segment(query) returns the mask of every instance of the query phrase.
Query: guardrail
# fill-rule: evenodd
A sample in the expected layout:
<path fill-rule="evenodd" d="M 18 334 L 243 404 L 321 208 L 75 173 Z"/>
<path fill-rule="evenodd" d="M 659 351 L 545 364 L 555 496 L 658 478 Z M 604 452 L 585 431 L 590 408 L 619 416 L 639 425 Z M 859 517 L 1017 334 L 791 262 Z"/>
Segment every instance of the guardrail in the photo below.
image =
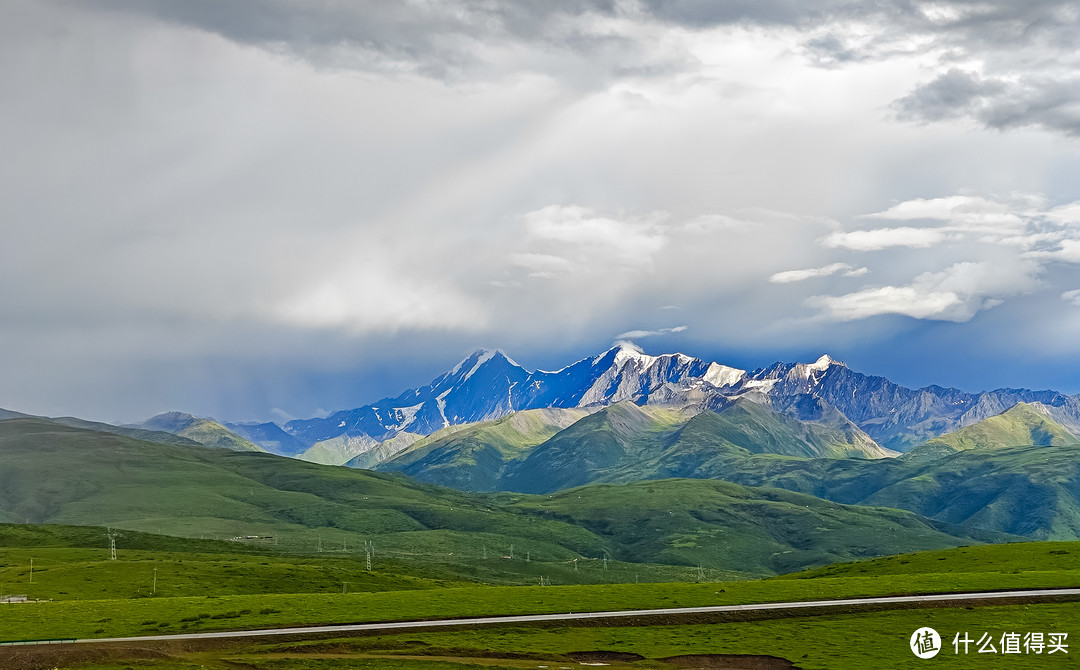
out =
<path fill-rule="evenodd" d="M 61 638 L 59 639 L 25 640 L 0 641 L 0 646 L 13 646 L 26 645 L 49 644 L 76 643 L 76 638 Z"/>

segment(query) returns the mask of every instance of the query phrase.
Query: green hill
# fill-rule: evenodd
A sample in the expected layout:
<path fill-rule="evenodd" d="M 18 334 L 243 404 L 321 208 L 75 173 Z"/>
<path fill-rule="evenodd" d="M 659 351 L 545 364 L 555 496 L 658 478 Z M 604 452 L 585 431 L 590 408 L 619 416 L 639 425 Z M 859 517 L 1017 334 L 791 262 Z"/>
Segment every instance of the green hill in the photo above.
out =
<path fill-rule="evenodd" d="M 762 405 L 736 403 L 720 412 L 702 412 L 682 423 L 675 420 L 652 427 L 636 406 L 620 404 L 594 413 L 534 447 L 519 450 L 517 458 L 507 458 L 502 451 L 472 445 L 473 453 L 491 458 L 458 459 L 455 450 L 444 451 L 437 460 L 419 451 L 407 472 L 421 479 L 435 479 L 443 472 L 468 473 L 446 481 L 458 485 L 544 493 L 586 483 L 620 483 L 677 477 L 717 479 L 749 486 L 777 487 L 843 503 L 876 505 L 904 509 L 939 521 L 1040 539 L 1080 540 L 1080 446 L 1075 438 L 1033 406 L 1024 404 L 938 440 L 940 455 L 933 457 L 921 447 L 900 458 L 820 458 L 845 453 L 856 441 L 837 424 L 833 426 L 801 422 Z M 813 415 L 816 408 L 801 408 L 799 413 Z M 394 460 L 382 467 L 396 467 Z M 1018 442 L 1029 446 L 1006 446 Z"/>
<path fill-rule="evenodd" d="M 184 536 L 273 536 L 282 550 L 304 551 L 374 542 L 381 557 L 436 563 L 451 561 L 469 567 L 488 552 L 525 554 L 532 561 L 570 569 L 576 560 L 606 556 L 622 561 L 695 565 L 749 574 L 794 569 L 845 558 L 875 555 L 903 549 L 944 547 L 971 542 L 972 532 L 937 525 L 902 511 L 848 507 L 786 492 L 750 489 L 720 482 L 672 480 L 624 486 L 587 487 L 551 497 L 504 494 L 471 494 L 419 483 L 401 476 L 313 464 L 267 454 L 148 443 L 116 435 L 67 427 L 36 419 L 0 420 L 0 521 L 106 526 Z M 709 542 L 728 542 L 739 537 L 737 555 Z M 1004 537 L 976 535 L 975 539 L 1000 540 Z M 627 510 L 642 511 L 640 523 Z M 799 522 L 786 524 L 787 515 Z"/>
<path fill-rule="evenodd" d="M 752 572 L 777 573 L 792 571 L 796 565 L 831 563 L 852 556 L 896 553 L 926 549 L 936 545 L 955 546 L 947 532 L 959 532 L 954 527 L 927 525 L 923 519 L 894 509 L 848 506 L 782 490 L 751 488 L 714 480 L 677 479 L 617 485 L 593 485 L 520 501 L 515 507 L 530 509 L 551 519 L 567 518 L 601 536 L 619 538 L 622 558 L 629 560 L 658 560 L 666 563 L 739 565 Z"/>
<path fill-rule="evenodd" d="M 535 493 L 544 493 L 586 484 L 597 480 L 603 472 L 659 448 L 688 418 L 677 410 L 650 406 L 641 407 L 629 402 L 620 402 L 600 410 L 576 422 L 533 449 L 522 458 L 508 465 L 504 476 L 497 484 L 499 489 Z"/>
<path fill-rule="evenodd" d="M 476 491 L 509 490 L 542 494 L 592 482 L 627 481 L 673 477 L 710 477 L 723 470 L 729 458 L 764 453 L 786 456 L 880 458 L 892 456 L 843 417 L 825 417 L 831 424 L 801 421 L 761 404 L 740 400 L 717 412 L 659 406 L 639 406 L 629 402 L 617 403 L 585 416 L 572 414 L 582 410 L 534 410 L 458 430 L 447 429 L 415 444 L 395 458 L 378 466 L 381 471 L 400 471 L 425 481 Z"/>
<path fill-rule="evenodd" d="M 146 441 L 164 444 L 191 445 L 200 444 L 196 441 L 162 430 L 145 429 L 131 426 L 121 426 L 100 422 L 90 421 L 74 417 L 49 417 L 30 415 L 0 408 L 0 420 L 17 418 L 40 419 L 66 426 L 116 434 Z"/>
<path fill-rule="evenodd" d="M 916 447 L 901 458 L 913 462 L 923 462 L 950 455 L 959 451 L 982 451 L 1007 447 L 1080 445 L 1080 440 L 1059 423 L 1052 419 L 1040 404 L 1019 403 L 1004 412 L 948 434 L 942 435 Z"/>
<path fill-rule="evenodd" d="M 1043 572 L 1068 571 L 1080 574 L 1080 542 L 1025 542 L 972 546 L 894 555 L 851 562 L 832 564 L 818 568 L 783 575 L 777 579 L 807 579 L 861 577 L 886 577 L 900 575 L 916 575 L 989 573 L 988 588 L 1001 588 L 992 581 L 999 580 L 1002 573 Z"/>
<path fill-rule="evenodd" d="M 178 412 L 167 412 L 155 416 L 142 423 L 140 428 L 171 433 L 209 447 L 222 448 L 237 451 L 250 451 L 261 452 L 265 450 L 230 430 L 213 419 L 196 417 L 189 414 Z"/>
<path fill-rule="evenodd" d="M 848 504 L 878 505 L 910 510 L 926 517 L 955 524 L 1047 540 L 1080 540 L 1080 446 L 1017 447 L 957 452 L 944 458 L 923 462 L 894 459 L 877 460 L 784 458 L 765 454 L 729 458 L 710 473 L 713 477 L 750 486 L 774 486 Z"/>
<path fill-rule="evenodd" d="M 393 458 L 391 463 L 378 469 L 401 472 L 437 484 L 470 491 L 490 491 L 498 489 L 498 483 L 509 463 L 590 414 L 590 410 L 571 408 L 529 410 L 515 413 L 497 420 L 447 428 L 412 444 Z M 347 463 L 353 467 L 363 467 L 366 460 L 361 456 Z"/>

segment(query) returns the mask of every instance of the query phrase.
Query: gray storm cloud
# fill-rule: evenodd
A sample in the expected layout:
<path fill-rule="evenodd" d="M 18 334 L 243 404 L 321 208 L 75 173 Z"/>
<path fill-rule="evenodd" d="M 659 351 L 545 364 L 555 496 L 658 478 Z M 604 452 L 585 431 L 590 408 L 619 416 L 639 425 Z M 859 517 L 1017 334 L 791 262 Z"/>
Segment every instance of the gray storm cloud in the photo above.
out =
<path fill-rule="evenodd" d="M 6 158 L 0 166 L 0 345 L 15 353 L 0 381 L 0 407 L 126 421 L 171 408 L 235 419 L 309 415 L 422 383 L 475 344 L 502 347 L 519 359 L 559 365 L 625 336 L 737 355 L 885 340 L 921 322 L 971 328 L 1045 298 L 1049 307 L 1037 327 L 1079 336 L 1071 272 L 1080 258 L 1080 190 L 1074 184 L 1076 10 L 1071 3 L 865 2 L 652 3 L 399 2 L 349 3 L 89 0 L 85 2 L 11 0 L 0 7 L 0 135 Z M 1016 318 L 1003 347 L 1032 336 Z"/>

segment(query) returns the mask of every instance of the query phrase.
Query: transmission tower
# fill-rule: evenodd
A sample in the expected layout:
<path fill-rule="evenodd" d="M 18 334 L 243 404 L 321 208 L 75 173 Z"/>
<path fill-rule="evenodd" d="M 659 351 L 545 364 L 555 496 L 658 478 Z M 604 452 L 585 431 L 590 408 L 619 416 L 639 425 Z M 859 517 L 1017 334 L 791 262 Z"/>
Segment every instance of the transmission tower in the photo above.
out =
<path fill-rule="evenodd" d="M 117 560 L 116 551 L 116 539 L 120 536 L 110 528 L 107 528 L 107 536 L 109 540 L 110 550 L 110 560 Z"/>
<path fill-rule="evenodd" d="M 372 558 L 374 550 L 373 543 L 370 541 L 364 541 L 364 547 L 366 559 L 366 570 L 371 572 L 372 568 Z"/>

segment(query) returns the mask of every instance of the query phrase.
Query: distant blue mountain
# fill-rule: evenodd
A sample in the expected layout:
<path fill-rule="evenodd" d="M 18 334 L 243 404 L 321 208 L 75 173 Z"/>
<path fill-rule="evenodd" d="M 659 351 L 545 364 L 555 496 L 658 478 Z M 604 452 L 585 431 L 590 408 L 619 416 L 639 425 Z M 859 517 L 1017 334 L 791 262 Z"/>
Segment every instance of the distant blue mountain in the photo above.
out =
<path fill-rule="evenodd" d="M 528 371 L 498 350 L 478 350 L 426 386 L 358 408 L 336 412 L 325 418 L 290 421 L 279 434 L 268 423 L 251 426 L 232 424 L 228 427 L 272 452 L 293 455 L 316 443 L 337 438 L 372 445 L 402 433 L 428 435 L 444 427 L 494 419 L 526 409 L 604 406 L 627 400 L 640 405 L 670 404 L 720 410 L 741 398 L 769 405 L 799 420 L 821 421 L 825 416 L 837 426 L 849 419 L 882 446 L 903 452 L 926 440 L 1000 413 L 1019 402 L 1039 402 L 1046 406 L 1052 417 L 1073 432 L 1080 432 L 1080 395 L 1069 396 L 1053 391 L 1010 389 L 973 393 L 937 386 L 911 390 L 882 377 L 860 374 L 826 355 L 811 363 L 777 363 L 751 372 L 680 354 L 648 355 L 632 344 L 623 344 L 555 371 Z"/>

